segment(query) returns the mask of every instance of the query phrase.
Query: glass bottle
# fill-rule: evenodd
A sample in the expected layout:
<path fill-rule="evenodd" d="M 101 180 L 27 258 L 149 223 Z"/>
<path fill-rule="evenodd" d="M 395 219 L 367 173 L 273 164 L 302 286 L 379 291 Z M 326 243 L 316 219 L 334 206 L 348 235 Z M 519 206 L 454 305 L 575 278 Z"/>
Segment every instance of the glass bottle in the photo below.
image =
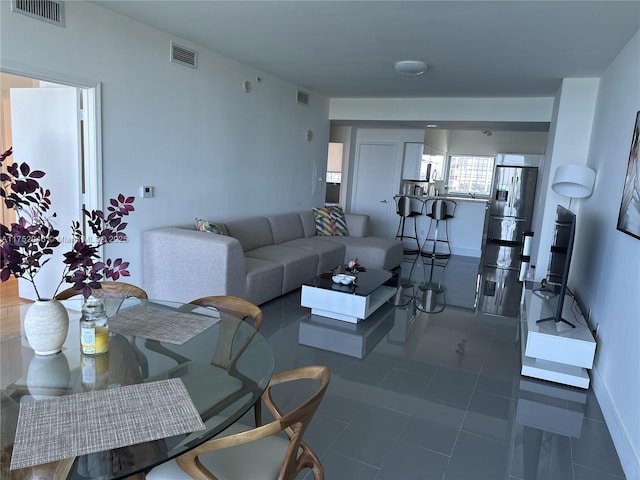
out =
<path fill-rule="evenodd" d="M 97 355 L 108 351 L 108 318 L 106 314 L 104 300 L 90 296 L 84 303 L 82 307 L 82 316 L 80 322 L 80 332 L 81 352 L 86 355 Z"/>

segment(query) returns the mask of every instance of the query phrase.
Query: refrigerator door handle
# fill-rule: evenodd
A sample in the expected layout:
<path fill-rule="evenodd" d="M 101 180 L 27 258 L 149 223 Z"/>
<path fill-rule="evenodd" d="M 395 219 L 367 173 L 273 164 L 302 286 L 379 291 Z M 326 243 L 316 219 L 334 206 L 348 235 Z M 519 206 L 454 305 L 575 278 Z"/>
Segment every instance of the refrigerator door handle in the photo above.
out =
<path fill-rule="evenodd" d="M 501 239 L 489 238 L 487 241 L 488 244 L 504 246 L 509 247 L 518 247 L 523 245 L 522 242 L 518 241 L 514 241 Z"/>
<path fill-rule="evenodd" d="M 502 220 L 507 219 L 511 220 L 515 222 L 527 222 L 528 220 L 527 218 L 513 217 L 497 216 L 493 216 L 493 215 L 489 218 L 497 220 Z"/>
<path fill-rule="evenodd" d="M 509 208 L 513 208 L 514 204 L 513 203 L 514 196 L 513 194 L 516 190 L 517 183 L 518 177 L 514 175 L 511 179 L 511 194 L 509 197 L 508 206 Z"/>

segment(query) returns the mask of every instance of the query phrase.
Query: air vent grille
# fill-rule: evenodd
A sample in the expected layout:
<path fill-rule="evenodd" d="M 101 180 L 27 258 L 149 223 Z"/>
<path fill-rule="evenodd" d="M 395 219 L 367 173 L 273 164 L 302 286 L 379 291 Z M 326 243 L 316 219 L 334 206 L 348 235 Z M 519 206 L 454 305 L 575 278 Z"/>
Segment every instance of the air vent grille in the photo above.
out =
<path fill-rule="evenodd" d="M 64 2 L 60 1 L 46 0 L 11 0 L 12 11 L 23 14 L 36 19 L 59 26 L 64 27 Z"/>
<path fill-rule="evenodd" d="M 192 68 L 197 69 L 197 52 L 193 50 L 180 45 L 173 42 L 171 42 L 171 49 L 170 58 L 171 62 L 178 63 L 182 65 L 188 66 Z"/>
<path fill-rule="evenodd" d="M 308 106 L 310 97 L 308 93 L 298 90 L 297 93 L 297 103 Z"/>

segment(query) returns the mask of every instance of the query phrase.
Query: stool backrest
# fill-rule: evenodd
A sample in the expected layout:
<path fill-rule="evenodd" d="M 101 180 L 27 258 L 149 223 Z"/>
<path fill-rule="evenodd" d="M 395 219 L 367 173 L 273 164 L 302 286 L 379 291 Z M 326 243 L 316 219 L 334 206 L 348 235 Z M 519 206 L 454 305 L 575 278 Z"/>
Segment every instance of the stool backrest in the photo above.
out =
<path fill-rule="evenodd" d="M 412 213 L 411 206 L 411 201 L 410 197 L 406 196 L 399 196 L 396 200 L 397 214 L 404 217 L 408 216 Z"/>
<path fill-rule="evenodd" d="M 455 202 L 450 200 L 437 199 L 432 202 L 431 209 L 431 213 L 429 216 L 435 220 L 442 220 L 453 217 L 456 204 Z"/>

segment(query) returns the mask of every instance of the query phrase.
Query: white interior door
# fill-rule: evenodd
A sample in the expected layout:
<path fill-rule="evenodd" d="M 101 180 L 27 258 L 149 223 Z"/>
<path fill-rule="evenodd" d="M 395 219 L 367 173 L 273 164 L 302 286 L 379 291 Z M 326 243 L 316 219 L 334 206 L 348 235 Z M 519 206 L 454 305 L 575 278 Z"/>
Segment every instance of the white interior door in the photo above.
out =
<path fill-rule="evenodd" d="M 355 168 L 354 189 L 352 207 L 354 213 L 366 214 L 370 216 L 370 229 L 369 234 L 375 236 L 390 237 L 390 220 L 395 213 L 394 194 L 394 183 L 396 167 L 397 149 L 395 144 L 363 144 L 359 145 Z"/>
<path fill-rule="evenodd" d="M 13 142 L 13 161 L 18 163 L 27 162 L 31 168 L 43 170 L 46 174 L 40 181 L 43 186 L 51 190 L 52 212 L 56 212 L 55 224 L 60 233 L 63 244 L 54 251 L 53 258 L 41 270 L 36 277 L 36 283 L 41 297 L 48 298 L 52 296 L 60 280 L 63 269 L 62 254 L 70 248 L 71 221 L 81 219 L 80 168 L 80 133 L 78 89 L 70 87 L 55 87 L 51 88 L 19 88 L 10 90 L 11 114 L 11 123 Z M 19 282 L 19 295 L 24 298 L 35 299 L 35 293 L 30 283 L 23 280 Z"/>

